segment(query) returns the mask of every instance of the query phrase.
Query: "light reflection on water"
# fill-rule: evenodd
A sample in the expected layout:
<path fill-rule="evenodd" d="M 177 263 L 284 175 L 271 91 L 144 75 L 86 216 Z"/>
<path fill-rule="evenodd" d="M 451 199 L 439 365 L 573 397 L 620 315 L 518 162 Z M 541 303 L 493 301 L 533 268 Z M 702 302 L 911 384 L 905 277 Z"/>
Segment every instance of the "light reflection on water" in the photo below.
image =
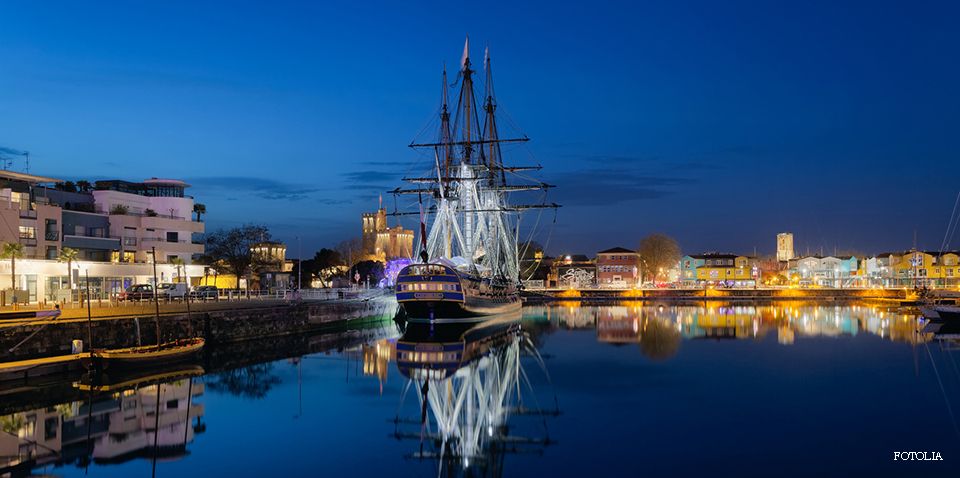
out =
<path fill-rule="evenodd" d="M 14 475 L 28 470 L 58 476 L 161 476 L 350 474 L 356 476 L 477 476 L 626 474 L 671 475 L 708 471 L 721 475 L 805 475 L 817 472 L 890 474 L 955 475 L 960 458 L 960 438 L 952 412 L 960 406 L 960 380 L 955 343 L 918 331 L 922 325 L 913 313 L 881 306 L 786 303 L 769 306 L 714 304 L 682 305 L 631 303 L 603 306 L 564 303 L 524 307 L 523 319 L 507 318 L 479 327 L 398 330 L 391 322 L 356 335 L 355 342 L 317 340 L 336 344 L 334 349 L 312 348 L 317 353 L 230 369 L 210 368 L 204 377 L 180 376 L 160 386 L 160 433 L 155 433 L 157 380 L 130 381 L 126 387 L 96 392 L 59 383 L 35 385 L 42 393 L 26 394 L 18 388 L 5 395 L 0 423 L 0 464 Z M 941 451 L 945 462 L 893 464 L 891 454 L 900 451 Z"/>

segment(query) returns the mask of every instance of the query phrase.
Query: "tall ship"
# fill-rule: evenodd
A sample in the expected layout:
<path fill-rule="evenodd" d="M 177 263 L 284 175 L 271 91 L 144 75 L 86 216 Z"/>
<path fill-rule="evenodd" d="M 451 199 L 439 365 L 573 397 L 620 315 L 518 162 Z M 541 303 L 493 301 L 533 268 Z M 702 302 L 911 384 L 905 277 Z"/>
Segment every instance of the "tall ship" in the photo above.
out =
<path fill-rule="evenodd" d="M 406 320 L 413 322 L 424 321 L 449 322 L 480 320 L 487 316 L 513 312 L 521 308 L 519 259 L 525 252 L 519 249 L 520 217 L 525 210 L 559 207 L 546 202 L 546 190 L 552 186 L 531 177 L 541 166 L 515 166 L 504 163 L 504 152 L 529 140 L 525 135 L 503 138 L 498 133 L 498 105 L 494 92 L 489 50 L 484 53 L 482 96 L 478 99 L 475 89 L 477 73 L 473 68 L 467 39 L 455 81 L 450 84 L 444 67 L 440 109 L 435 119 L 434 136 L 425 141 L 414 140 L 409 147 L 419 150 L 430 164 L 421 175 L 403 178 L 410 186 L 389 191 L 397 198 L 416 198 L 416 202 L 404 199 L 404 206 L 419 208 L 418 212 L 395 211 L 393 215 L 420 215 L 420 235 L 415 262 L 401 269 L 396 279 L 396 296 Z M 523 192 L 540 200 L 530 204 L 511 204 L 510 195 Z M 455 105 L 450 104 L 449 90 L 454 90 Z"/>

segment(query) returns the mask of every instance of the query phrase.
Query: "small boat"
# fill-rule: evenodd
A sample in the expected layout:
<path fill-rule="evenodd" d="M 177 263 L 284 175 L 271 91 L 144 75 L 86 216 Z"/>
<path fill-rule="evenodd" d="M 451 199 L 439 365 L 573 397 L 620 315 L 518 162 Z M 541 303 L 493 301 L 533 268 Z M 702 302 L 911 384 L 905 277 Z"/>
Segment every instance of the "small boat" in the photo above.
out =
<path fill-rule="evenodd" d="M 955 320 L 960 319 L 960 306 L 954 305 L 934 305 L 930 306 L 925 306 L 920 308 L 922 314 L 925 318 L 936 321 Z"/>
<path fill-rule="evenodd" d="M 192 358 L 200 352 L 206 343 L 202 337 L 178 340 L 157 345 L 150 345 L 116 349 L 93 349 L 86 360 L 93 366 L 102 370 L 114 367 L 116 368 L 154 366 L 179 362 Z"/>

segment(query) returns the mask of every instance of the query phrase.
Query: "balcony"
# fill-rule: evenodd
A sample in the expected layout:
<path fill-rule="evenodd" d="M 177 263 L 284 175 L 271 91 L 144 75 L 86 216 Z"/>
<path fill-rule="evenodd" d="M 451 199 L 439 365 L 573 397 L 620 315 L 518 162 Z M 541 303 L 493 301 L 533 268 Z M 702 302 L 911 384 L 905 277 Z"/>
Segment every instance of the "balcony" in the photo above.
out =
<path fill-rule="evenodd" d="M 19 239 L 19 243 L 23 245 L 28 247 L 37 245 L 37 239 L 34 237 L 20 237 Z"/>
<path fill-rule="evenodd" d="M 36 219 L 37 217 L 37 211 L 34 209 L 20 209 L 19 212 L 19 216 L 20 218 L 29 219 Z"/>
<path fill-rule="evenodd" d="M 48 241 L 58 241 L 60 237 L 59 236 L 59 231 L 49 231 L 45 232 L 45 240 Z"/>

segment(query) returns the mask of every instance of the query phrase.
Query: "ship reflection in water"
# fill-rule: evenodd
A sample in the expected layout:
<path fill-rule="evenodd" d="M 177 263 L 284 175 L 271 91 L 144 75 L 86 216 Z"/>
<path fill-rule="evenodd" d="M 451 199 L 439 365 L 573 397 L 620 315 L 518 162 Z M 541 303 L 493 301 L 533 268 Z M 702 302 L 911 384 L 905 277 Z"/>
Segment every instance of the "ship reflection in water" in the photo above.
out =
<path fill-rule="evenodd" d="M 396 419 L 395 437 L 419 442 L 419 449 L 407 457 L 438 460 L 440 475 L 502 476 L 505 453 L 540 453 L 542 448 L 551 444 L 545 419 L 537 421 L 534 427 L 511 426 L 511 419 L 556 416 L 558 409 L 541 409 L 529 375 L 536 371 L 546 375 L 544 364 L 527 331 L 522 327 L 520 313 L 509 316 L 499 316 L 475 325 L 443 325 L 409 324 L 396 345 L 396 366 L 406 381 L 401 398 L 400 414 Z M 410 394 L 416 395 L 416 407 L 404 402 Z"/>
<path fill-rule="evenodd" d="M 205 427 L 201 420 L 204 413 L 204 404 L 194 401 L 204 394 L 204 384 L 194 379 L 203 373 L 203 368 L 194 367 L 185 369 L 128 379 L 113 384 L 76 382 L 72 386 L 84 399 L 10 413 L 0 418 L 0 476 L 26 476 L 32 469 L 73 465 L 86 469 L 92 462 L 100 465 L 119 464 L 138 459 L 155 460 L 175 460 L 187 456 L 187 447 Z"/>

